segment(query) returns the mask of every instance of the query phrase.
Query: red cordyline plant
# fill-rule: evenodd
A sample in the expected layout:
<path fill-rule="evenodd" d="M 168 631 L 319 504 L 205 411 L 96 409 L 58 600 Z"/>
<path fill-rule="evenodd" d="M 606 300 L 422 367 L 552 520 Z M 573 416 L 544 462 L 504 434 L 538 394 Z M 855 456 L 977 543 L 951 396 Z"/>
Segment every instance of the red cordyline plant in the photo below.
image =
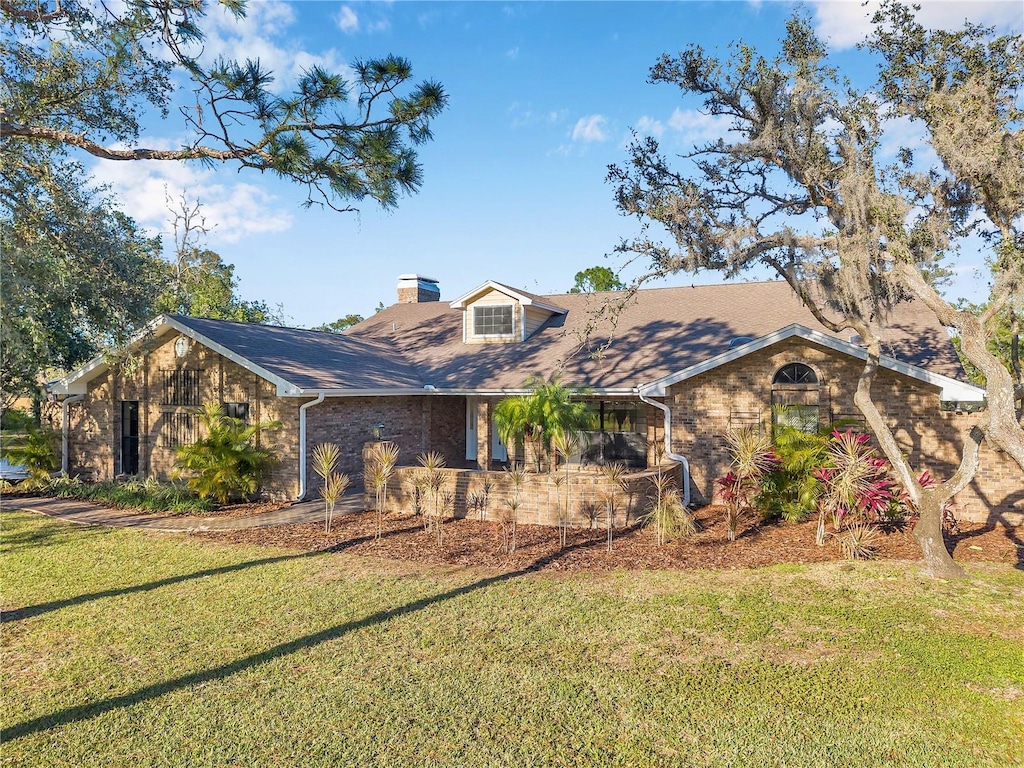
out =
<path fill-rule="evenodd" d="M 769 436 L 758 429 L 748 427 L 729 432 L 726 437 L 732 449 L 734 469 L 716 481 L 725 509 L 725 515 L 729 541 L 736 541 L 739 518 L 744 509 L 751 507 L 754 497 L 759 493 L 762 480 L 779 465 L 780 461 L 774 450 Z"/>
<path fill-rule="evenodd" d="M 814 474 L 822 483 L 822 493 L 819 499 L 819 515 L 816 543 L 824 545 L 826 516 L 831 516 L 834 531 L 838 533 L 844 526 L 871 525 L 889 510 L 898 496 L 894 482 L 889 474 L 887 462 L 869 444 L 870 436 L 864 433 L 833 431 L 829 452 L 830 465 L 819 467 Z"/>

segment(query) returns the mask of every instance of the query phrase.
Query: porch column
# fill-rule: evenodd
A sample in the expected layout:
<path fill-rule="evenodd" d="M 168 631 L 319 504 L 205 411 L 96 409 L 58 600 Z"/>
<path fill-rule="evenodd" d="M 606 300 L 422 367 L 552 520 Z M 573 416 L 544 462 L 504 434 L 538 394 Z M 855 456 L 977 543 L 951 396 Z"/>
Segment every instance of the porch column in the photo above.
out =
<path fill-rule="evenodd" d="M 490 470 L 492 457 L 492 422 L 493 402 L 486 398 L 480 398 L 477 402 L 477 464 L 479 469 Z"/>

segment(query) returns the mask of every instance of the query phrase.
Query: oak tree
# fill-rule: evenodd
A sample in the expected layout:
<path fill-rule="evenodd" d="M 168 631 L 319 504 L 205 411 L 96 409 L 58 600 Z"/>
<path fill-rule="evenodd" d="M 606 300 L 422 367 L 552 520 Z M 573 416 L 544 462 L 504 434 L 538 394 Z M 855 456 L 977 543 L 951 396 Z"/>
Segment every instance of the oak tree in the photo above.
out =
<path fill-rule="evenodd" d="M 952 32 L 925 31 L 906 7 L 889 1 L 876 16 L 868 48 L 882 60 L 878 88 L 859 92 L 830 63 L 827 49 L 802 15 L 791 18 L 778 56 L 769 59 L 739 42 L 721 59 L 694 45 L 675 56 L 663 55 L 651 70 L 651 82 L 677 86 L 684 96 L 697 96 L 709 113 L 731 119 L 732 136 L 695 147 L 676 168 L 651 136 L 634 138 L 627 163 L 608 168 L 619 209 L 644 221 L 643 234 L 619 248 L 627 256 L 651 261 L 652 275 L 711 269 L 733 276 L 753 267 L 768 267 L 787 281 L 816 318 L 835 333 L 851 329 L 861 336 L 868 354 L 854 400 L 921 515 L 915 534 L 931 573 L 948 577 L 965 575 L 945 549 L 941 529 L 943 504 L 968 485 L 978 468 L 980 446 L 985 436 L 1024 466 L 1024 435 L 1015 401 L 1021 394 L 1007 370 L 987 349 L 987 329 L 994 317 L 1024 291 L 1024 240 L 1020 228 L 1024 209 L 1020 93 L 1024 63 L 1020 36 L 1000 36 L 973 24 Z M 913 299 L 925 302 L 960 338 L 964 353 L 988 378 L 988 408 L 964 437 L 960 466 L 946 481 L 930 486 L 912 469 L 872 397 L 886 319 L 895 305 Z M 991 247 L 992 294 L 983 313 L 954 308 L 935 287 L 943 258 L 979 229 Z M 901 149 L 897 161 L 885 165 L 881 141 L 888 119 L 902 116 L 920 122 L 942 166 L 921 169 L 910 148 Z M 652 223 L 665 228 L 671 245 L 650 233 Z"/>

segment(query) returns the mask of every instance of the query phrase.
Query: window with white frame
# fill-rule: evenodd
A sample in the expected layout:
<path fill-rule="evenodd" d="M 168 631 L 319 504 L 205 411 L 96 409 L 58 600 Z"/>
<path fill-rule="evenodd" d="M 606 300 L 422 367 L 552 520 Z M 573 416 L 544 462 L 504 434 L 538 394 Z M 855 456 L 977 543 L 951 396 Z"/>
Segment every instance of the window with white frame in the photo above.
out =
<path fill-rule="evenodd" d="M 513 322 L 513 305 L 486 305 L 473 307 L 473 334 L 479 336 L 496 336 L 500 335 L 507 336 L 512 335 L 514 331 Z"/>

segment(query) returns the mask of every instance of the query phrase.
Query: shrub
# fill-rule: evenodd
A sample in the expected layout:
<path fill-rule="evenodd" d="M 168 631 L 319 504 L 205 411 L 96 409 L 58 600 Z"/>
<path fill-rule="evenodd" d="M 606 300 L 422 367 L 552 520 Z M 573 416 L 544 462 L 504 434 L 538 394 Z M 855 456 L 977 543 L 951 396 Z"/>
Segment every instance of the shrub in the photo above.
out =
<path fill-rule="evenodd" d="M 691 537 L 697 533 L 698 527 L 694 518 L 685 507 L 671 476 L 665 474 L 659 465 L 659 472 L 652 480 L 647 513 L 641 518 L 641 522 L 655 526 L 657 544 L 661 546 L 669 542 Z"/>
<path fill-rule="evenodd" d="M 325 532 L 330 534 L 332 526 L 334 510 L 338 499 L 344 494 L 351 482 L 349 476 L 335 471 L 340 455 L 340 451 L 337 445 L 332 443 L 324 443 L 316 445 L 312 452 L 312 468 L 323 479 L 323 484 L 320 489 L 320 494 L 325 503 Z"/>
<path fill-rule="evenodd" d="M 247 499 L 257 491 L 263 474 L 276 460 L 271 453 L 256 447 L 253 442 L 259 431 L 280 428 L 280 422 L 269 421 L 248 425 L 240 419 L 228 417 L 219 403 L 206 403 L 199 415 L 200 423 L 207 436 L 177 449 L 175 476 L 191 474 L 186 483 L 202 498 L 214 497 L 222 505 L 235 495 Z"/>
<path fill-rule="evenodd" d="M 6 439 L 2 457 L 12 464 L 24 466 L 29 471 L 29 476 L 25 481 L 26 489 L 44 486 L 52 473 L 59 468 L 58 447 L 59 436 L 55 431 L 31 425 L 28 429 L 23 438 L 14 440 Z"/>

